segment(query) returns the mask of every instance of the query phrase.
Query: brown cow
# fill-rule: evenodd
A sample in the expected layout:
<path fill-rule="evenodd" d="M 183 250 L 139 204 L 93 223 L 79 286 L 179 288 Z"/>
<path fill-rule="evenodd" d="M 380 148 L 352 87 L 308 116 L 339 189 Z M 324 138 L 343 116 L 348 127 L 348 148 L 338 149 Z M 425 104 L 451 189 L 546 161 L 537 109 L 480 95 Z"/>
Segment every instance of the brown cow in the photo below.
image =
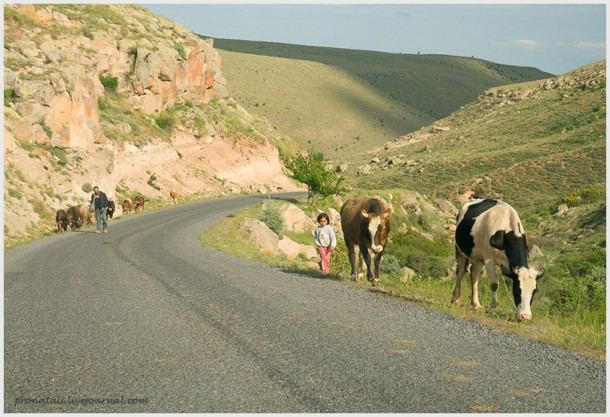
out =
<path fill-rule="evenodd" d="M 379 264 L 388 240 L 391 224 L 391 217 L 394 210 L 391 205 L 387 205 L 378 199 L 360 196 L 356 196 L 347 200 L 341 209 L 341 224 L 344 237 L 349 253 L 349 258 L 351 266 L 351 279 L 356 280 L 356 259 L 358 255 L 358 278 L 362 276 L 360 272 L 363 258 L 367 266 L 367 279 L 374 285 L 379 285 Z M 374 255 L 374 276 L 371 269 L 371 260 Z M 359 255 L 355 249 L 359 248 Z"/>
<path fill-rule="evenodd" d="M 133 199 L 134 210 L 135 212 L 140 211 L 142 212 L 143 211 L 144 203 L 145 201 L 143 197 L 139 196 L 138 196 Z"/>
<path fill-rule="evenodd" d="M 170 191 L 170 195 L 172 199 L 172 205 L 177 203 L 178 193 L 179 192 L 175 189 L 173 187 Z"/>
<path fill-rule="evenodd" d="M 77 206 L 72 206 L 68 208 L 67 213 L 72 220 L 70 224 L 71 230 L 78 229 L 85 224 L 93 224 L 93 218 L 92 213 L 88 205 L 79 205 Z"/>
<path fill-rule="evenodd" d="M 62 209 L 58 209 L 56 212 L 56 220 L 58 231 L 59 233 L 63 233 L 63 231 L 67 231 L 67 227 L 72 224 L 72 220 L 71 216 L 69 216 L 66 210 Z"/>
<path fill-rule="evenodd" d="M 122 211 L 124 215 L 126 214 L 130 214 L 133 207 L 133 203 L 132 200 L 128 199 L 125 199 L 122 203 Z"/>

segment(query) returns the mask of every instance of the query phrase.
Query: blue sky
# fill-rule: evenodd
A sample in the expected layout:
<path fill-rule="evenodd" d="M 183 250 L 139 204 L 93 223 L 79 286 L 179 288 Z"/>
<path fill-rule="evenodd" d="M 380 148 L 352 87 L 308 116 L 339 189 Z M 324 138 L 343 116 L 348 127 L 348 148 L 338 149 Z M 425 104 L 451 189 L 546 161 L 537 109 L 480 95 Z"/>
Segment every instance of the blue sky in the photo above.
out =
<path fill-rule="evenodd" d="M 554 74 L 560 74 L 606 58 L 606 3 L 574 4 L 509 4 L 403 4 L 390 2 L 385 4 L 363 3 L 307 4 L 141 4 L 154 13 L 178 22 L 195 33 L 220 38 L 253 40 L 401 53 L 443 54 L 481 58 L 499 63 L 535 67 Z"/>

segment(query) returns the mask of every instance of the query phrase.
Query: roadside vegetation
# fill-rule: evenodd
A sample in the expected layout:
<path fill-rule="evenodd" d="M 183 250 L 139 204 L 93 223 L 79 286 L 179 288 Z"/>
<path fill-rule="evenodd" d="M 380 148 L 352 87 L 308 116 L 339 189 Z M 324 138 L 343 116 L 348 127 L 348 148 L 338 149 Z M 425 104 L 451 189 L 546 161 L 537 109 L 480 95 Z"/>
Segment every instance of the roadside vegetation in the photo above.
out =
<path fill-rule="evenodd" d="M 308 232 L 296 233 L 278 227 L 279 206 L 286 203 L 269 200 L 264 205 L 278 208 L 264 210 L 262 204 L 230 216 L 199 236 L 203 244 L 239 257 L 265 262 L 301 275 L 306 279 L 333 279 L 348 285 L 371 291 L 464 319 L 474 321 L 535 340 L 566 348 L 605 361 L 606 335 L 605 233 L 594 233 L 576 243 L 568 243 L 578 229 L 566 228 L 566 223 L 578 228 L 579 222 L 586 221 L 605 229 L 605 204 L 602 200 L 582 205 L 568 217 L 554 217 L 550 215 L 545 219 L 558 234 L 552 238 L 539 235 L 536 230 L 526 229 L 529 246 L 538 245 L 543 254 L 530 261 L 546 266 L 546 274 L 538 283 L 539 290 L 532 305 L 533 321 L 524 323 L 516 322 L 514 315 L 515 310 L 510 279 L 501 279 L 498 294 L 500 311 L 490 311 L 491 293 L 486 275 L 479 280 L 479 295 L 483 308 L 475 312 L 470 305 L 470 293 L 469 276 L 463 280 L 461 304 L 450 304 L 454 283 L 452 268 L 455 260 L 451 233 L 444 227 L 447 220 L 430 211 L 425 211 L 425 220 L 419 220 L 411 211 L 399 209 L 393 214 L 390 240 L 381 263 L 381 285 L 375 289 L 366 279 L 356 282 L 351 282 L 347 249 L 342 239 L 338 239 L 338 246 L 331 256 L 331 274 L 322 276 L 315 263 L 301 256 L 291 260 L 284 255 L 274 255 L 260 251 L 248 238 L 242 227 L 247 218 L 264 220 L 281 238 L 284 234 L 299 244 L 313 244 L 313 239 Z M 333 208 L 339 210 L 340 206 L 334 198 L 322 199 L 311 205 L 304 197 L 295 204 L 314 220 L 319 212 Z M 380 191 L 361 191 L 357 194 L 375 195 L 388 199 L 393 195 L 395 208 L 402 190 Z M 405 266 L 414 272 L 405 272 Z"/>
<path fill-rule="evenodd" d="M 246 217 L 256 217 L 257 207 L 228 219 L 201 236 L 204 243 L 237 255 L 271 263 L 310 277 L 336 280 L 469 320 L 475 320 L 484 324 L 605 360 L 606 332 L 606 109 L 605 62 L 599 62 L 549 80 L 493 88 L 468 105 L 434 124 L 390 142 L 373 152 L 352 153 L 333 160 L 335 165 L 350 166 L 342 172 L 349 194 L 378 195 L 392 202 L 395 207 L 389 244 L 381 264 L 381 286 L 375 289 L 366 281 L 355 283 L 349 282 L 349 267 L 343 241 L 332 255 L 331 277 L 324 277 L 305 259 L 288 260 L 283 257 L 260 253 L 247 239 L 240 227 Z M 500 312 L 489 311 L 491 295 L 486 275 L 480 279 L 479 294 L 483 309 L 475 312 L 470 306 L 469 278 L 463 279 L 461 305 L 452 305 L 454 250 L 448 224 L 455 223 L 455 217 L 447 219 L 434 210 L 424 210 L 417 215 L 407 207 L 400 207 L 403 193 L 418 193 L 434 206 L 435 199 L 446 199 L 458 208 L 472 196 L 503 199 L 515 207 L 524 225 L 530 249 L 535 249 L 529 264 L 546 267 L 546 274 L 538 283 L 538 291 L 532 304 L 533 320 L 524 324 L 516 321 L 510 280 L 501 279 L 499 293 Z M 314 219 L 320 210 L 339 209 L 339 203 L 331 197 L 314 202 L 299 201 L 298 206 Z M 292 239 L 300 243 L 314 244 L 310 235 L 283 231 Z M 358 168 L 369 164 L 368 174 Z"/>

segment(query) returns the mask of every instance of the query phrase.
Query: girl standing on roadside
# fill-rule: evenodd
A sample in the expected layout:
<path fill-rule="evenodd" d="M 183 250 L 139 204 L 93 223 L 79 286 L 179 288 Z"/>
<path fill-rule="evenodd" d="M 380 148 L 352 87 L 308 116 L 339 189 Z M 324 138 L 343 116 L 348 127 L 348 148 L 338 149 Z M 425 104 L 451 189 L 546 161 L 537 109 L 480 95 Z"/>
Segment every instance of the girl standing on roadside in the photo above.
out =
<path fill-rule="evenodd" d="M 330 254 L 335 248 L 337 244 L 334 229 L 329 225 L 330 221 L 329 216 L 323 212 L 318 215 L 317 219 L 319 226 L 312 233 L 315 239 L 316 245 L 318 246 L 318 250 L 322 259 L 319 263 L 320 269 L 323 275 L 329 274 L 330 268 Z"/>

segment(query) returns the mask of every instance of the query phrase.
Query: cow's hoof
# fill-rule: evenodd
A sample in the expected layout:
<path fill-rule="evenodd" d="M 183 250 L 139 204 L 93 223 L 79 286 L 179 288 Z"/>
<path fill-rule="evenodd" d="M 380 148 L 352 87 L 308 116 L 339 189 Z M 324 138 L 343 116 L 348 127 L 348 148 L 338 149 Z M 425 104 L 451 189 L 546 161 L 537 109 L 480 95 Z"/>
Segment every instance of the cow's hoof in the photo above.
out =
<path fill-rule="evenodd" d="M 477 305 L 473 305 L 473 309 L 477 311 L 480 310 L 482 309 L 480 308 L 482 308 L 480 304 L 475 304 Z"/>
<path fill-rule="evenodd" d="M 354 274 L 351 275 L 351 280 L 354 281 L 358 280 L 357 279 L 356 275 Z"/>
<path fill-rule="evenodd" d="M 461 304 L 460 302 L 460 298 L 453 298 L 451 301 L 452 304 L 460 305 Z"/>
<path fill-rule="evenodd" d="M 379 286 L 380 282 L 381 281 L 377 278 L 376 278 L 371 281 L 371 282 L 373 286 Z"/>

